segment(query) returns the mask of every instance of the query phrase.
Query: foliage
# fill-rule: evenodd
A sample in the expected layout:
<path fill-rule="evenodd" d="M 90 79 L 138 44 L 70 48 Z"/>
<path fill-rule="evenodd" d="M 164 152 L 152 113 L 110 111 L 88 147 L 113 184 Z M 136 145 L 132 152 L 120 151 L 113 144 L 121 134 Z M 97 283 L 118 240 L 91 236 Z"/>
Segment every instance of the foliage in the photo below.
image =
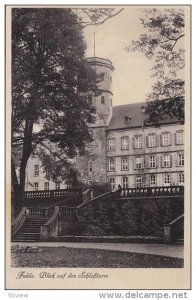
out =
<path fill-rule="evenodd" d="M 177 202 L 172 199 L 160 199 L 128 200 L 123 203 L 108 203 L 101 201 L 88 204 L 81 210 L 79 210 L 78 217 L 78 223 L 79 235 L 85 235 L 116 236 L 144 236 L 163 237 L 163 225 L 168 223 L 183 213 L 183 203 L 180 201 Z"/>
<path fill-rule="evenodd" d="M 131 45 L 126 49 L 129 51 L 140 51 L 145 55 L 147 59 L 152 60 L 153 64 L 152 72 L 152 76 L 156 78 L 156 83 L 152 88 L 152 92 L 147 97 L 147 101 L 149 101 L 146 112 L 150 115 L 150 121 L 156 121 L 168 113 L 172 116 L 180 120 L 184 120 L 184 73 L 185 61 L 184 56 L 185 52 L 184 45 L 184 35 L 185 37 L 184 28 L 185 26 L 184 13 L 183 9 L 174 9 L 172 8 L 158 9 L 152 8 L 154 9 L 145 10 L 144 16 L 141 20 L 141 24 L 145 32 L 139 36 L 138 40 L 131 42 Z"/>
<path fill-rule="evenodd" d="M 13 149 L 16 144 L 21 146 L 20 183 L 21 190 L 24 190 L 25 172 L 27 162 L 34 148 L 39 144 L 46 145 L 51 142 L 56 144 L 59 150 L 61 149 L 66 156 L 72 158 L 77 154 L 83 154 L 85 151 L 85 143 L 92 141 L 88 126 L 89 123 L 93 123 L 95 119 L 94 115 L 95 110 L 87 100 L 89 93 L 96 91 L 95 74 L 88 64 L 84 59 L 84 55 L 86 47 L 82 33 L 82 29 L 79 17 L 69 9 L 35 8 L 13 8 L 12 13 L 12 97 L 12 141 Z"/>

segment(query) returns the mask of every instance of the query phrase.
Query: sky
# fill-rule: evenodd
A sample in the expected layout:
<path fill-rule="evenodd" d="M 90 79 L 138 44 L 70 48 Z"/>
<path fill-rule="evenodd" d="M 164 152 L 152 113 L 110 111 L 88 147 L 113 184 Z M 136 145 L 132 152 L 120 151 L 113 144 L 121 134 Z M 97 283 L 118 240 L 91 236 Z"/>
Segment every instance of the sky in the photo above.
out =
<path fill-rule="evenodd" d="M 151 74 L 152 62 L 145 58 L 142 53 L 134 52 L 127 52 L 124 48 L 130 45 L 130 41 L 138 38 L 141 33 L 143 33 L 143 28 L 140 22 L 140 17 L 142 16 L 144 8 L 139 7 L 126 7 L 120 14 L 110 19 L 100 26 L 90 26 L 85 29 L 84 35 L 86 40 L 87 46 L 86 56 L 90 57 L 94 56 L 94 31 L 95 33 L 95 56 L 110 59 L 112 62 L 115 69 L 113 73 L 113 105 L 125 104 L 145 101 L 146 95 L 151 91 L 151 87 L 154 79 L 150 77 Z"/>

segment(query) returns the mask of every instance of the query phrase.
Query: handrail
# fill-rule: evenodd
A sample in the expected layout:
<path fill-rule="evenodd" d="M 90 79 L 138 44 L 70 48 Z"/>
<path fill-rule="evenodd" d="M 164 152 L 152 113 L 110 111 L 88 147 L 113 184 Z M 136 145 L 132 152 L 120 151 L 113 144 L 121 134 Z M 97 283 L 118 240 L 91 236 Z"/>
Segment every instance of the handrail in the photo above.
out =
<path fill-rule="evenodd" d="M 77 209 L 79 209 L 84 206 L 90 203 L 94 202 L 94 201 L 109 195 L 110 194 L 114 193 L 112 194 L 116 193 L 116 191 L 112 191 L 112 192 L 107 192 L 98 196 L 97 196 L 89 201 L 85 203 L 80 204 L 82 205 L 77 206 Z"/>
<path fill-rule="evenodd" d="M 55 206 L 55 207 L 54 211 L 52 215 L 49 219 L 45 224 L 41 226 L 40 230 L 40 234 L 41 238 L 47 238 L 53 235 L 53 232 L 52 232 L 56 226 L 58 220 L 59 210 L 59 206 Z M 54 235 L 55 237 L 57 234 L 57 232 L 55 232 Z"/>
<path fill-rule="evenodd" d="M 182 214 L 176 218 L 169 223 L 168 224 L 164 224 L 164 239 L 166 243 L 171 243 L 175 238 L 179 236 L 179 234 L 180 232 L 180 235 L 184 235 L 183 231 L 183 227 L 181 227 L 182 225 L 184 223 L 179 223 L 179 221 L 180 221 L 184 218 L 184 214 Z M 179 226 L 180 224 L 181 226 Z"/>
<path fill-rule="evenodd" d="M 19 214 L 13 222 L 12 221 L 11 228 L 11 234 L 12 236 L 16 234 L 20 229 L 25 221 L 26 217 L 26 207 L 22 207 L 22 208 Z"/>
<path fill-rule="evenodd" d="M 179 216 L 168 224 L 169 225 L 171 226 L 175 224 L 179 221 L 184 218 L 184 214 L 183 214 Z"/>
<path fill-rule="evenodd" d="M 93 189 L 89 188 L 82 193 L 83 197 L 83 202 L 86 202 L 92 199 L 93 197 Z"/>
<path fill-rule="evenodd" d="M 49 219 L 44 225 L 45 226 L 50 226 L 50 225 L 55 219 L 58 215 L 59 211 L 59 206 L 55 206 L 55 207 L 54 211 L 52 215 Z"/>

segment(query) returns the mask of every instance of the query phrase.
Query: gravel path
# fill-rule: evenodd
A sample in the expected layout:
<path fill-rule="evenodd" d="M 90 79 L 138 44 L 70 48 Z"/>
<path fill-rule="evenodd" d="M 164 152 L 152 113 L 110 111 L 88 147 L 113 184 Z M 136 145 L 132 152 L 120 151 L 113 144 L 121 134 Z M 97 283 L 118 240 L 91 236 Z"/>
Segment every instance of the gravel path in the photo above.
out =
<path fill-rule="evenodd" d="M 31 243 L 19 242 L 13 242 L 12 245 L 21 245 L 28 246 L 26 245 L 45 247 L 58 247 L 77 248 L 102 249 L 107 250 L 111 250 L 127 252 L 136 253 L 141 253 L 159 255 L 167 256 L 169 257 L 184 258 L 184 246 L 182 245 L 173 245 L 157 244 L 153 244 L 131 243 L 89 243 L 61 242 L 35 242 Z"/>

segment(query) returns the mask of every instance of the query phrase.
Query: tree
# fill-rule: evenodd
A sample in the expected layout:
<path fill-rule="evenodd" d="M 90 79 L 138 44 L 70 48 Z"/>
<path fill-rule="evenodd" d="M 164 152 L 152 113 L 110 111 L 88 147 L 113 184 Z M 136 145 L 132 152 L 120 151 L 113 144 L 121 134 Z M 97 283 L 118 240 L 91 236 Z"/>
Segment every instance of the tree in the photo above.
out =
<path fill-rule="evenodd" d="M 87 98 L 89 93 L 96 92 L 95 73 L 84 60 L 85 46 L 82 31 L 81 21 L 78 16 L 69 9 L 33 8 L 13 8 L 12 13 L 12 150 L 12 180 L 14 187 L 15 194 L 19 198 L 23 196 L 25 180 L 25 171 L 28 160 L 34 148 L 40 143 L 44 146 L 51 142 L 56 144 L 57 149 L 62 150 L 67 157 L 71 158 L 78 154 L 83 154 L 85 150 L 85 144 L 92 141 L 88 125 L 94 122 L 94 108 L 88 103 Z M 20 171 L 19 182 L 17 182 L 15 170 L 15 152 L 17 147 L 20 156 Z"/>
<path fill-rule="evenodd" d="M 149 114 L 149 122 L 156 122 L 166 114 L 176 118 L 179 120 L 184 120 L 184 75 L 183 70 L 185 65 L 184 52 L 185 54 L 183 39 L 185 35 L 184 31 L 185 23 L 184 17 L 185 18 L 183 9 L 174 9 L 172 8 L 158 9 L 152 8 L 154 9 L 145 10 L 144 14 L 144 18 L 141 19 L 141 23 L 144 30 L 144 33 L 139 36 L 138 40 L 132 41 L 130 46 L 126 48 L 129 51 L 140 51 L 149 59 L 153 61 L 152 76 L 156 78 L 156 83 L 152 88 L 152 92 L 147 97 L 147 106 L 146 113 Z"/>

